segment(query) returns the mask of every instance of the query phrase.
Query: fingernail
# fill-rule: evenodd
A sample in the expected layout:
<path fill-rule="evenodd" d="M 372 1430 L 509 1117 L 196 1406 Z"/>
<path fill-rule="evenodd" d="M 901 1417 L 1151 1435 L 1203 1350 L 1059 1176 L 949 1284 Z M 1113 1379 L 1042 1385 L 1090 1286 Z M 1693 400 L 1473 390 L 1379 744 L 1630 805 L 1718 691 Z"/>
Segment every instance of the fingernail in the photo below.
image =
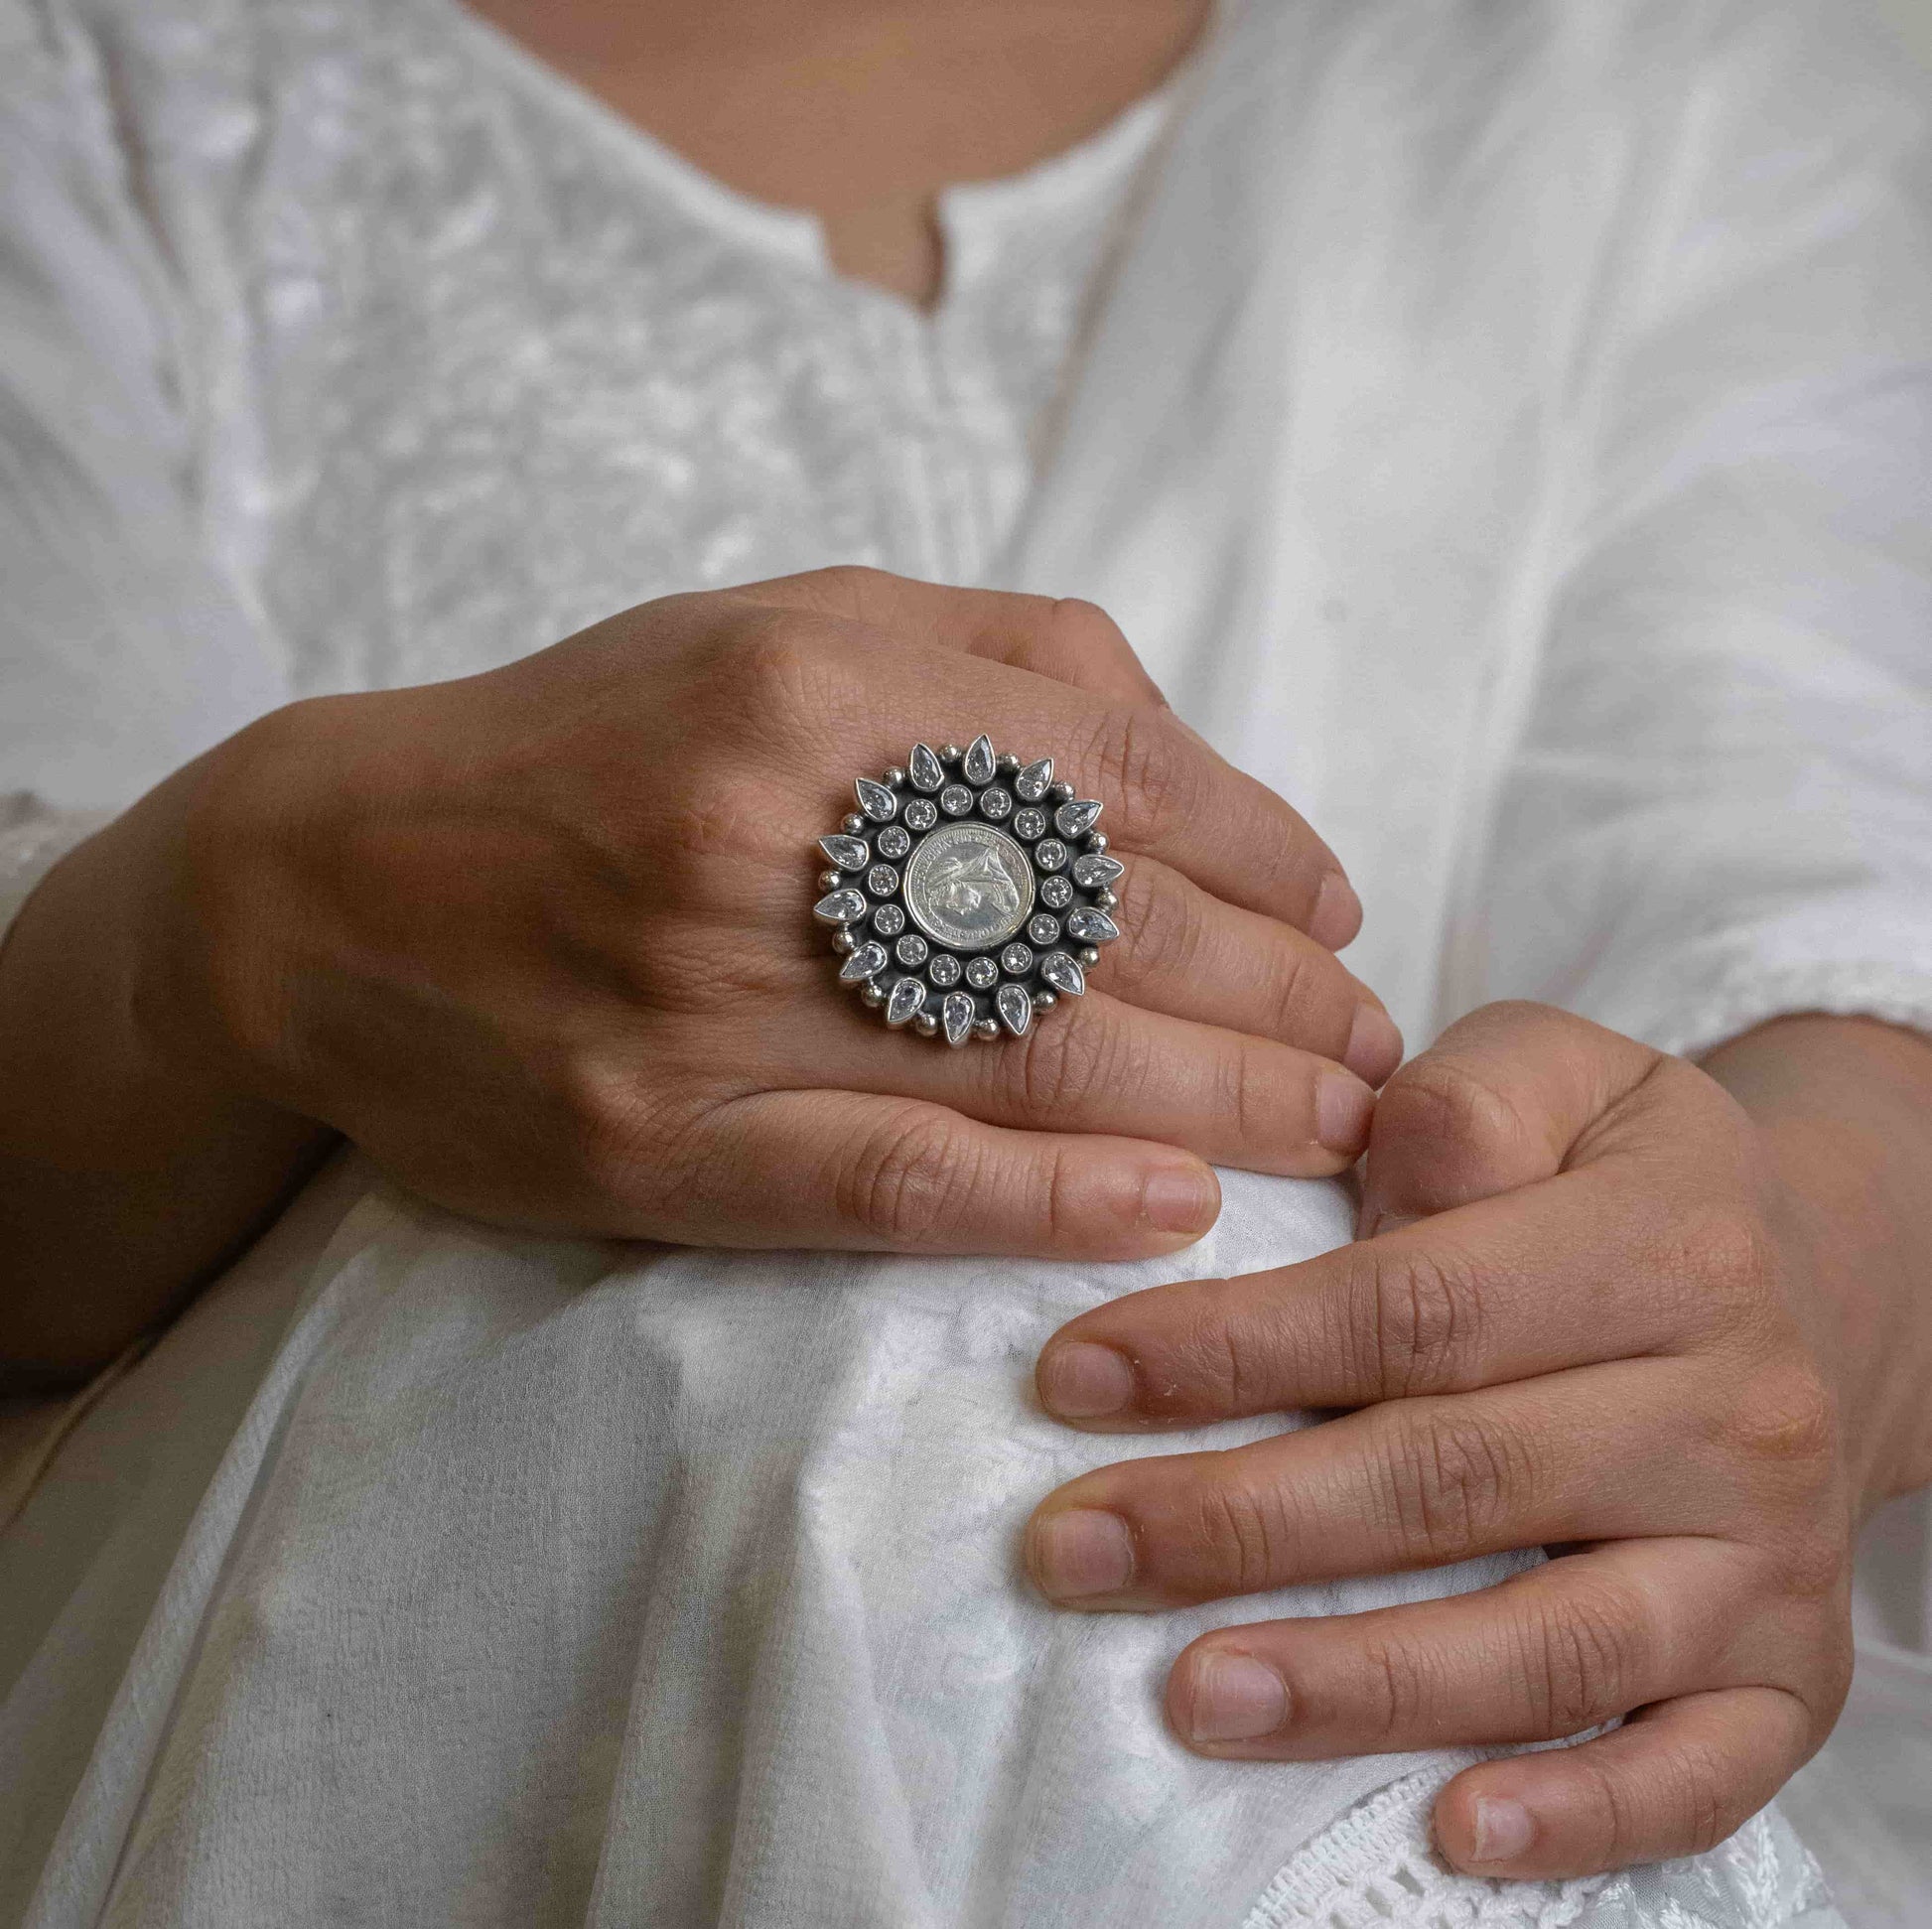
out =
<path fill-rule="evenodd" d="M 1158 1166 L 1145 1177 L 1141 1205 L 1142 1216 L 1149 1224 L 1162 1231 L 1199 1236 L 1208 1230 L 1218 1215 L 1220 1200 L 1219 1188 L 1210 1171 L 1199 1166 Z"/>
<path fill-rule="evenodd" d="M 1402 1061 L 1403 1036 L 1389 1016 L 1373 1004 L 1365 1002 L 1356 1008 L 1341 1063 L 1372 1087 L 1381 1085 Z"/>
<path fill-rule="evenodd" d="M 1319 889 L 1308 933 L 1314 941 L 1331 950 L 1337 950 L 1349 943 L 1359 930 L 1362 919 L 1362 908 L 1358 896 L 1344 874 L 1338 870 L 1326 874 Z"/>
<path fill-rule="evenodd" d="M 1323 1072 L 1318 1079 L 1316 1098 L 1316 1129 L 1319 1142 L 1329 1150 L 1354 1159 L 1366 1144 L 1375 1095 L 1358 1079 L 1343 1072 Z"/>
<path fill-rule="evenodd" d="M 1131 1540 L 1126 1523 L 1118 1516 L 1101 1510 L 1076 1508 L 1055 1513 L 1035 1522 L 1030 1537 L 1030 1568 L 1040 1590 L 1055 1600 L 1075 1599 L 1119 1591 L 1132 1577 L 1134 1562 Z"/>
<path fill-rule="evenodd" d="M 1196 1742 L 1246 1740 L 1274 1732 L 1285 1724 L 1288 1712 L 1288 1696 L 1281 1677 L 1270 1667 L 1246 1655 L 1211 1652 L 1193 1663 L 1189 1709 L 1189 1737 Z"/>
<path fill-rule="evenodd" d="M 1474 1803 L 1474 1839 L 1473 1860 L 1479 1862 L 1498 1862 L 1516 1860 L 1530 1848 L 1535 1836 L 1535 1825 L 1529 1812 L 1522 1804 L 1513 1800 L 1479 1797 Z"/>
<path fill-rule="evenodd" d="M 1035 1379 L 1040 1401 L 1048 1413 L 1067 1419 L 1084 1419 L 1117 1413 L 1131 1405 L 1136 1389 L 1136 1375 L 1128 1360 L 1112 1348 L 1089 1342 L 1071 1341 L 1048 1348 L 1038 1363 Z"/>

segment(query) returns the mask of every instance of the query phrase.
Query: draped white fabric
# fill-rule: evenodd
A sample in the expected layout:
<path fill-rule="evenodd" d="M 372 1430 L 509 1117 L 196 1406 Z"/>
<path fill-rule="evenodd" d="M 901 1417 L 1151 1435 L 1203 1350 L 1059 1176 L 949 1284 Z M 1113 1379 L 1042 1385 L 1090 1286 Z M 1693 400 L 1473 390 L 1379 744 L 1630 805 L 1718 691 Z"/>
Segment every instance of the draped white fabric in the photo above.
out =
<path fill-rule="evenodd" d="M 1355 961 L 1412 1036 L 1491 996 L 1545 997 L 1677 1048 L 1803 1007 L 1932 1022 L 1932 265 L 1923 117 L 1842 4 L 1332 0 L 1235 6 L 1175 93 L 1035 176 L 947 198 L 952 285 L 932 322 L 830 278 L 809 221 L 738 201 L 610 118 L 442 0 L 0 0 L 0 857 L 15 900 L 65 843 L 229 728 L 290 695 L 445 676 L 508 658 L 645 596 L 838 560 L 1092 595 L 1118 614 L 1184 716 L 1304 808 L 1347 861 L 1370 910 Z M 1080 1444 L 1028 1417 L 1012 1376 L 1060 1309 L 1139 1280 L 629 1258 L 492 1240 L 393 1203 L 328 1261 L 287 1230 L 91 1418 L 0 1554 L 19 1613 L 0 1733 L 0 1868 L 12 1885 L 68 1819 L 38 1922 L 281 1919 L 344 1895 L 414 1894 L 389 1920 L 476 1919 L 550 1872 L 582 1920 L 629 1921 L 639 1882 L 734 1922 L 1002 1920 L 1001 1860 L 1088 1804 L 1112 1857 L 1056 1920 L 1236 1922 L 1287 1853 L 1402 1764 L 1230 1776 L 1160 1739 L 1148 1687 L 1177 1627 L 1040 1618 L 986 1553 Z M 1231 1218 L 1186 1272 L 1340 1233 L 1328 1195 L 1233 1183 Z M 992 1644 L 952 1679 L 891 1673 L 937 1638 L 911 1606 L 921 1577 Z M 1914 1881 L 1892 1817 L 1814 1772 L 1809 1813 Z M 424 1849 L 383 1825 L 435 1795 L 491 1817 Z M 719 1785 L 743 1794 L 727 1838 L 644 1855 Z M 958 1522 L 898 1572 L 873 1537 L 882 1515 Z M 1918 1790 L 1932 1787 L 1924 1713 L 1882 1728 Z M 1137 1832 L 1185 1786 L 1228 1828 Z M 61 1509 L 102 1531 L 78 1570 L 47 1556 Z M 728 1444 L 763 1424 L 782 1437 L 758 1485 Z M 830 1863 L 812 1915 L 775 1860 Z M 354 1815 L 362 1859 L 301 1829 Z M 942 1812 L 962 1773 L 1003 1782 L 977 1806 Z M 1901 1646 L 1887 1709 L 1925 1686 Z M 358 1789 L 348 1742 L 390 1736 Z M 226 1451 L 206 1414 L 251 1416 Z M 89 1516 L 83 1489 L 140 1503 Z"/>

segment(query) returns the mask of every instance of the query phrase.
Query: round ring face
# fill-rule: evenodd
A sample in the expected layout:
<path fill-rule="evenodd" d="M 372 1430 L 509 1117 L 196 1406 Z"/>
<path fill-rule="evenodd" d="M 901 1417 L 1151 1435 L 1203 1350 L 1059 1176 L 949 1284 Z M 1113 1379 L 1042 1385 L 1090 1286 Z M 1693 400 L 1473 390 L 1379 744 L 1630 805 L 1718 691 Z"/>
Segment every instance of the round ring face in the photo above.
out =
<path fill-rule="evenodd" d="M 1103 807 L 1053 779 L 1052 759 L 999 756 L 984 733 L 966 750 L 915 745 L 905 766 L 854 782 L 859 809 L 816 845 L 829 864 L 814 911 L 843 959 L 836 975 L 891 1027 L 906 1027 L 954 1045 L 1026 1034 L 1037 1016 L 1085 990 L 1085 973 L 1120 932 L 1109 915 L 1123 869 L 1094 825 Z"/>
<path fill-rule="evenodd" d="M 903 900 L 911 918 L 930 938 L 959 952 L 978 952 L 999 947 L 1023 927 L 1032 911 L 1035 894 L 1032 861 L 1016 840 L 989 825 L 961 822 L 934 831 L 921 842 L 903 873 Z"/>

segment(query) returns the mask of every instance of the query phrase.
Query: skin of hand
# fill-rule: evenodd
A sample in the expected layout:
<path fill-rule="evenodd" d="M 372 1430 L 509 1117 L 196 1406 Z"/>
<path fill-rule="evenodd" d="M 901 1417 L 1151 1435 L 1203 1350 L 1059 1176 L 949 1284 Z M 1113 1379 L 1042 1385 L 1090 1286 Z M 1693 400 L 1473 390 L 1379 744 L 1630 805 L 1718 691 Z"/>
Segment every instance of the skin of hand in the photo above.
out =
<path fill-rule="evenodd" d="M 0 959 L 0 1272 L 35 1286 L 0 1298 L 0 1355 L 49 1377 L 82 1370 L 139 1332 L 261 1221 L 333 1130 L 433 1201 L 503 1224 L 703 1244 L 1113 1257 L 1171 1251 L 1198 1237 L 1219 1210 L 1211 1162 L 1293 1174 L 1337 1172 L 1361 1153 L 1377 1084 L 1402 1056 L 1396 1028 L 1332 953 L 1359 925 L 1359 906 L 1332 855 L 1286 803 L 1221 760 L 1166 707 L 1115 624 L 1091 605 L 933 588 L 858 569 L 647 604 L 504 669 L 443 685 L 302 702 L 260 721 L 175 777 L 59 869 L 24 909 Z M 852 778 L 903 762 L 914 741 L 969 740 L 982 729 L 1104 802 L 1113 849 L 1128 862 L 1105 970 L 1021 1038 L 958 1050 L 887 1030 L 836 982 L 837 958 L 809 909 L 823 890 L 815 842 L 853 809 Z"/>
<path fill-rule="evenodd" d="M 1028 1565 L 1050 1599 L 1084 1609 L 1152 1609 L 1327 1578 L 1439 1565 L 1501 1550 L 1546 1547 L 1554 1558 L 1487 1590 L 1360 1614 L 1228 1627 L 1183 1650 L 1169 1680 L 1168 1715 L 1181 1740 L 1216 1757 L 1280 1760 L 1557 1738 L 1628 1717 L 1600 1738 L 1467 1768 L 1438 1797 L 1435 1834 L 1451 1863 L 1483 1875 L 1566 1877 L 1697 1852 L 1736 1830 L 1827 1737 L 1851 1680 L 1849 1593 L 1854 1538 L 1869 1508 L 1932 1477 L 1932 1040 L 1876 1023 L 1809 1016 L 1771 1023 L 1692 1065 L 1546 1007 L 1503 1004 L 1473 1014 L 1391 1079 L 1378 1107 L 1366 1169 L 1361 1242 L 1298 1267 L 1130 1295 L 1068 1323 L 1042 1349 L 1036 1381 L 1046 1411 L 1087 1431 L 1146 1431 L 1294 1408 L 1352 1411 L 1255 1446 L 1125 1462 L 1073 1480 L 1044 1500 L 1027 1531 Z"/>

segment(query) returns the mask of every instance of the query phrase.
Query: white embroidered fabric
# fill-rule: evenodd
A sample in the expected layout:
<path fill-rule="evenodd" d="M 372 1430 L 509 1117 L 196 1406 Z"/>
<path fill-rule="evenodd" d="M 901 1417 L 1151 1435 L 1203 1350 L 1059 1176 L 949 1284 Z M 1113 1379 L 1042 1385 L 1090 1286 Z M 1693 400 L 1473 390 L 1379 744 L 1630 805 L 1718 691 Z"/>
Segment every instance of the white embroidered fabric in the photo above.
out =
<path fill-rule="evenodd" d="M 837 561 L 1102 596 L 1191 722 L 1305 807 L 1351 865 L 1373 919 L 1352 959 L 1418 1040 L 1462 1002 L 1544 996 L 1680 1048 L 1802 1005 L 1932 1024 L 1926 635 L 1927 255 L 1917 117 L 1861 63 L 1845 6 L 1571 0 L 1534 9 L 1361 0 L 1235 6 L 1195 75 L 1056 164 L 946 198 L 949 289 L 932 319 L 831 277 L 810 221 L 729 196 L 443 0 L 0 0 L 0 913 L 87 827 L 240 723 L 295 695 L 451 676 L 506 660 L 645 597 Z M 85 1773 L 134 1801 L 148 1764 L 83 1750 L 48 1713 L 75 1697 L 102 1721 L 137 1639 L 192 1653 L 201 1628 L 190 1596 L 142 1632 L 177 1546 L 184 1587 L 247 1509 L 252 1475 L 234 1463 L 197 1542 L 181 1538 L 224 1442 L 117 1528 L 141 1585 L 106 1599 L 108 1561 L 48 1606 L 48 1647 L 4 1711 L 34 1772 L 0 1802 L 0 1825 L 45 1846 Z M 128 1413 L 162 1394 L 138 1372 L 83 1430 L 95 1496 L 160 1476 Z M 170 1337 L 250 1398 L 297 1371 L 209 1313 Z M 461 1317 L 417 1359 L 425 1408 L 463 1372 L 472 1328 Z M 111 1806 L 81 1813 L 105 1897 L 123 1845 Z M 1404 1908 L 1413 1841 L 1346 1904 Z M 1720 1929 L 1772 1922 L 1745 1884 L 1708 1900 Z M 1637 1884 L 1632 1910 L 1704 1909 L 1691 1874 L 1683 1894 Z M 128 1693 L 123 1735 L 163 1714 Z M 53 1585 L 16 1543 L 22 1588 Z M 479 1464 L 501 1444 L 473 1413 Z"/>
<path fill-rule="evenodd" d="M 1755 1929 L 1839 1929 L 1840 1920 L 1815 1861 L 1776 1810 L 1763 1812 L 1711 1852 L 1672 1862 L 1567 1881 L 1508 1882 L 1470 1877 L 1449 1868 L 1436 1854 L 1429 1838 L 1428 1811 L 1444 1777 L 1422 1770 L 1364 1800 L 1300 1853 L 1261 1895 L 1240 1929 L 1718 1929 L 1725 1923 L 1748 1923 Z"/>

